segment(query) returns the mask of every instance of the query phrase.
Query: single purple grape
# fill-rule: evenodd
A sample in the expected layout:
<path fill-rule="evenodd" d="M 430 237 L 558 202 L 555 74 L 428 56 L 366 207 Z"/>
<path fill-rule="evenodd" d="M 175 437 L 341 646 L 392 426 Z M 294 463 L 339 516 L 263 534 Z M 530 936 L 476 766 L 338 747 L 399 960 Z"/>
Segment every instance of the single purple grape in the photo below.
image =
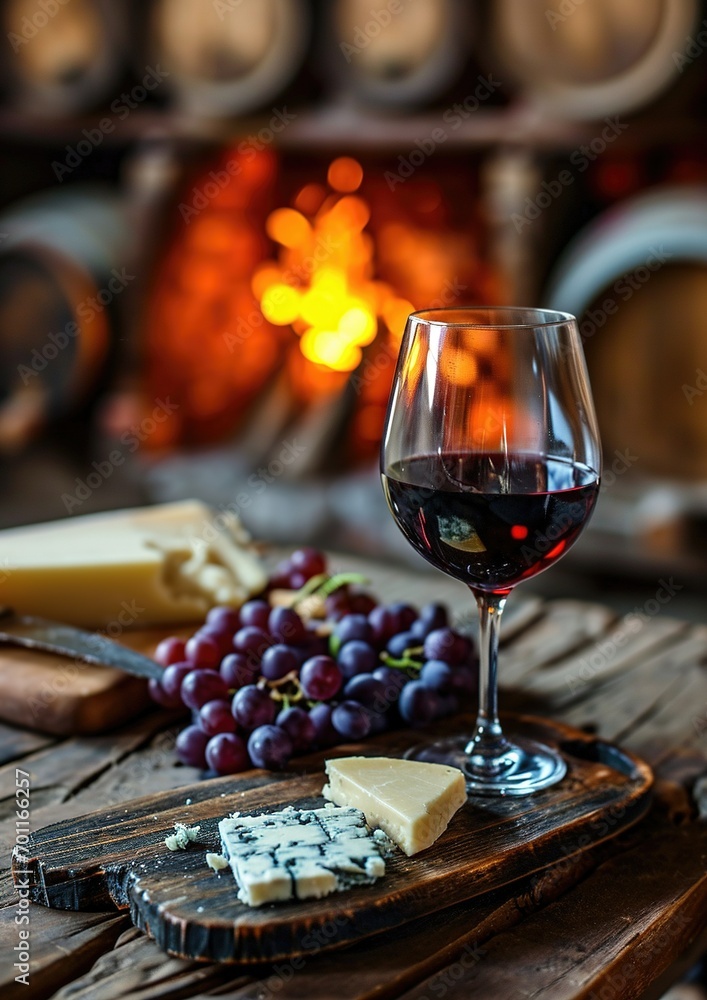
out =
<path fill-rule="evenodd" d="M 275 717 L 276 711 L 275 703 L 266 689 L 262 689 L 254 685 L 248 685 L 236 691 L 231 704 L 231 710 L 234 718 L 238 724 L 248 731 L 253 730 L 260 726 L 272 723 Z"/>
<path fill-rule="evenodd" d="M 300 665 L 300 659 L 294 650 L 283 644 L 276 644 L 267 649 L 263 655 L 261 663 L 261 670 L 262 676 L 271 681 L 280 680 L 288 674 L 296 671 Z"/>
<path fill-rule="evenodd" d="M 399 631 L 399 623 L 397 613 L 384 605 L 378 605 L 372 609 L 368 616 L 368 620 L 373 630 L 373 637 L 375 644 L 383 648 L 389 640 L 394 635 Z"/>
<path fill-rule="evenodd" d="M 424 665 L 420 673 L 420 680 L 427 686 L 441 694 L 449 694 L 453 691 L 454 684 L 453 680 L 455 671 L 449 664 L 442 660 L 429 660 Z"/>
<path fill-rule="evenodd" d="M 316 656 L 306 661 L 303 665 L 300 672 L 300 684 L 305 695 L 309 700 L 324 701 L 330 700 L 337 694 L 343 684 L 343 678 L 340 670 L 333 658 L 326 656 Z"/>
<path fill-rule="evenodd" d="M 308 635 L 303 622 L 297 612 L 290 608 L 272 608 L 268 622 L 268 631 L 277 642 L 295 645 L 307 640 Z"/>
<path fill-rule="evenodd" d="M 185 657 L 195 668 L 216 670 L 222 657 L 220 646 L 211 636 L 197 633 L 188 640 L 185 647 Z"/>
<path fill-rule="evenodd" d="M 371 709 L 379 714 L 384 713 L 390 706 L 386 696 L 385 684 L 369 673 L 358 675 L 349 680 L 344 688 L 343 694 L 345 699 L 350 699 L 359 703 L 366 708 Z"/>
<path fill-rule="evenodd" d="M 170 699 L 177 699 L 181 702 L 181 686 L 185 676 L 194 669 L 191 664 L 184 662 L 176 662 L 165 668 L 161 677 L 161 684 Z"/>
<path fill-rule="evenodd" d="M 409 683 L 402 689 L 398 704 L 398 709 L 404 721 L 414 727 L 425 725 L 430 722 L 437 716 L 439 705 L 439 695 L 420 681 L 416 680 Z"/>
<path fill-rule="evenodd" d="M 177 637 L 170 637 L 162 640 L 156 647 L 153 657 L 158 664 L 167 667 L 174 663 L 185 661 L 185 640 Z"/>
<path fill-rule="evenodd" d="M 257 662 L 250 659 L 245 653 L 232 653 L 225 656 L 220 666 L 220 673 L 229 689 L 236 689 L 251 683 L 259 677 L 259 666 Z"/>
<path fill-rule="evenodd" d="M 327 568 L 327 564 L 325 555 L 316 549 L 309 547 L 303 547 L 293 552 L 290 558 L 290 563 L 292 570 L 301 572 L 307 580 L 315 576 L 325 573 Z"/>
<path fill-rule="evenodd" d="M 373 640 L 373 630 L 366 616 L 361 614 L 348 614 L 341 619 L 335 627 L 334 634 L 342 646 L 351 641 L 358 640 L 370 644 Z"/>
<path fill-rule="evenodd" d="M 178 759 L 185 765 L 204 769 L 206 764 L 205 750 L 210 738 L 198 725 L 190 725 L 179 733 L 176 740 L 175 748 Z"/>
<path fill-rule="evenodd" d="M 378 680 L 383 683 L 385 690 L 385 697 L 389 704 L 395 704 L 398 700 L 400 692 L 407 683 L 409 679 L 406 672 L 398 668 L 394 668 L 386 666 L 379 666 L 373 672 L 373 676 Z"/>
<path fill-rule="evenodd" d="M 263 600 L 252 600 L 247 602 L 241 607 L 239 616 L 242 627 L 252 627 L 267 631 L 267 625 L 270 612 L 270 606 L 268 602 Z"/>
<path fill-rule="evenodd" d="M 260 725 L 250 735 L 247 746 L 249 755 L 252 762 L 256 767 L 278 770 L 284 767 L 288 762 L 293 752 L 292 742 L 287 732 L 278 725 Z"/>
<path fill-rule="evenodd" d="M 250 660 L 259 662 L 265 651 L 273 642 L 269 634 L 258 627 L 252 626 L 245 626 L 236 633 L 233 639 L 233 647 L 236 652 L 241 652 L 248 656 Z"/>
<path fill-rule="evenodd" d="M 370 715 L 363 706 L 353 700 L 346 700 L 334 708 L 331 719 L 334 728 L 345 740 L 360 740 L 369 735 L 371 728 L 371 722 Z"/>
<path fill-rule="evenodd" d="M 285 730 L 290 738 L 295 752 L 303 752 L 311 749 L 317 740 L 317 732 L 315 724 L 307 711 L 297 706 L 291 706 L 280 711 L 275 720 L 276 725 Z"/>
<path fill-rule="evenodd" d="M 205 754 L 207 765 L 214 771 L 222 775 L 239 773 L 250 768 L 250 761 L 247 747 L 245 742 L 241 737 L 230 732 L 221 732 L 211 737 L 206 745 Z"/>
<path fill-rule="evenodd" d="M 407 631 L 418 617 L 418 613 L 415 608 L 408 604 L 403 602 L 397 602 L 389 605 L 389 609 L 397 616 L 398 628 L 399 631 Z"/>
<path fill-rule="evenodd" d="M 214 627 L 217 631 L 226 632 L 232 636 L 242 625 L 240 615 L 238 610 L 232 607 L 226 606 L 217 606 L 210 609 L 207 614 L 206 621 L 207 626 Z"/>
<path fill-rule="evenodd" d="M 218 699 L 205 703 L 199 711 L 199 726 L 210 736 L 214 736 L 220 733 L 235 733 L 235 720 L 231 711 L 231 704 L 226 700 Z"/>
<path fill-rule="evenodd" d="M 448 628 L 443 628 L 432 631 L 428 634 L 424 642 L 424 660 L 442 660 L 453 666 L 467 662 L 472 648 L 470 641 L 465 637 Z"/>
<path fill-rule="evenodd" d="M 375 669 L 379 662 L 378 653 L 373 647 L 363 641 L 353 640 L 345 643 L 339 650 L 337 657 L 338 666 L 344 678 L 349 679 L 357 674 L 370 673 Z"/>
<path fill-rule="evenodd" d="M 226 699 L 228 695 L 228 690 L 222 677 L 217 673 L 211 670 L 193 669 L 183 679 L 180 690 L 182 700 L 187 707 L 197 710 L 210 701 L 215 700 Z"/>
<path fill-rule="evenodd" d="M 339 735 L 334 728 L 331 720 L 333 708 L 330 704 L 320 703 L 313 706 L 308 713 L 315 727 L 316 739 L 316 744 L 321 748 L 326 748 L 334 745 L 339 742 Z"/>

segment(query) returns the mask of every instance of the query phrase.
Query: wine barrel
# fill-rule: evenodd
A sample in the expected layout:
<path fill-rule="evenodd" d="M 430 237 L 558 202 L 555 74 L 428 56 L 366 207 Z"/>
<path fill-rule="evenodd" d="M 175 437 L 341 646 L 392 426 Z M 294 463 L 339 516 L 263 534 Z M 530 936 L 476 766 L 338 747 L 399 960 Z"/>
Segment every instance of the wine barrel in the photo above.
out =
<path fill-rule="evenodd" d="M 171 90 L 175 103 L 187 113 L 208 116 L 242 115 L 257 110 L 276 98 L 292 81 L 301 67 L 309 42 L 310 26 L 309 7 L 305 0 L 157 0 L 152 9 L 149 27 L 149 55 L 169 72 L 164 88 Z"/>
<path fill-rule="evenodd" d="M 448 87 L 464 66 L 469 51 L 470 35 L 468 0 L 417 0 L 413 3 L 403 0 L 376 7 L 367 0 L 334 0 L 330 8 L 334 71 L 343 87 L 364 102 L 379 106 L 408 107 L 431 101 Z"/>
<path fill-rule="evenodd" d="M 120 199 L 109 190 L 77 187 L 69 191 L 53 191 L 28 199 L 0 217 L 0 347 L 0 452 L 20 448 L 47 420 L 71 411 L 85 399 L 95 385 L 104 366 L 111 337 L 112 303 L 132 281 L 132 274 L 122 266 L 128 261 L 130 238 Z"/>
<path fill-rule="evenodd" d="M 602 215 L 581 232 L 560 258 L 542 300 L 550 307 L 567 310 L 578 316 L 593 388 L 608 466 L 617 454 L 626 454 L 625 464 L 644 474 L 704 480 L 707 476 L 707 388 L 703 374 L 707 366 L 707 187 L 664 188 L 632 199 Z"/>
<path fill-rule="evenodd" d="M 106 96 L 121 70 L 124 57 L 125 25 L 122 6 L 111 0 L 24 0 L 4 0 L 0 5 L 1 28 L 15 54 L 4 57 L 3 76 L 11 103 L 19 109 L 34 114 L 70 113 L 90 108 Z"/>
<path fill-rule="evenodd" d="M 699 27 L 700 0 L 518 0 L 496 0 L 492 5 L 490 30 L 492 57 L 503 79 L 514 80 L 530 100 L 549 114 L 581 119 L 601 118 L 607 115 L 629 112 L 651 101 L 673 81 L 682 66 L 679 56 L 689 47 L 691 34 Z"/>

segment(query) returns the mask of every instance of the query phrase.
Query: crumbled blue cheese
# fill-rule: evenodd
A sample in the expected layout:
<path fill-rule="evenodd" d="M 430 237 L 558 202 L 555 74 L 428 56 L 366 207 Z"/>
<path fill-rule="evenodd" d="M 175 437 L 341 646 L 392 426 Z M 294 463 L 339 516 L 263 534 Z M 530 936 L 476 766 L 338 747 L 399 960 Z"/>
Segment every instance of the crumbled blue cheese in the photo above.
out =
<path fill-rule="evenodd" d="M 216 872 L 228 867 L 229 863 L 227 858 L 220 854 L 213 852 L 207 852 L 205 858 L 207 865 Z"/>
<path fill-rule="evenodd" d="M 190 842 L 196 841 L 201 826 L 196 826 L 188 827 L 184 824 L 178 822 L 174 824 L 175 833 L 167 836 L 164 842 L 166 847 L 171 851 L 182 850 L 186 850 Z"/>
<path fill-rule="evenodd" d="M 369 833 L 363 814 L 355 808 L 327 808 L 312 810 L 297 810 L 291 807 L 279 812 L 254 816 L 239 816 L 222 820 L 219 824 L 223 853 L 227 858 L 239 887 L 238 897 L 250 906 L 298 898 L 320 898 L 332 892 L 371 883 L 384 874 L 385 866 L 379 842 Z"/>

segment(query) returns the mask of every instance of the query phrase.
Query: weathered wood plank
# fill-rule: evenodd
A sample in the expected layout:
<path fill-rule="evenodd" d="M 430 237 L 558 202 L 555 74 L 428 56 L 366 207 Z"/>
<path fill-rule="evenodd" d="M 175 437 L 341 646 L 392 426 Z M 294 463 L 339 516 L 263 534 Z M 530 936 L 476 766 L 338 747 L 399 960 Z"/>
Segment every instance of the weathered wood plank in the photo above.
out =
<path fill-rule="evenodd" d="M 564 897 L 529 918 L 516 928 L 487 942 L 485 958 L 471 969 L 463 970 L 455 982 L 446 983 L 445 1000 L 467 1000 L 471 996 L 508 1000 L 532 996 L 534 1000 L 575 1000 L 593 995 L 628 1000 L 637 1000 L 652 980 L 670 965 L 704 929 L 707 906 L 707 828 L 693 824 L 681 829 L 669 826 L 642 841 L 638 847 L 605 863 Z M 418 1000 L 439 995 L 440 981 L 432 978 L 404 994 L 405 1000 Z"/>
<path fill-rule="evenodd" d="M 0 766 L 10 761 L 14 762 L 30 754 L 38 751 L 55 743 L 57 738 L 51 736 L 27 730 L 17 728 L 11 725 L 0 723 Z"/>
<path fill-rule="evenodd" d="M 702 640 L 685 632 L 667 648 L 645 656 L 620 673 L 609 677 L 604 683 L 585 686 L 583 699 L 571 705 L 557 707 L 553 698 L 551 711 L 569 723 L 581 728 L 591 724 L 595 731 L 609 740 L 621 742 L 633 728 L 670 698 L 670 692 L 683 684 L 687 673 L 694 668 L 703 648 Z"/>
<path fill-rule="evenodd" d="M 537 669 L 523 680 L 523 688 L 536 695 L 550 699 L 555 711 L 586 697 L 593 688 L 636 665 L 654 657 L 657 651 L 671 652 L 689 628 L 685 624 L 671 619 L 655 619 L 646 623 L 636 632 L 628 632 L 625 623 L 621 623 L 577 653 L 542 669 Z M 692 639 L 693 648 L 698 649 L 699 640 Z"/>
<path fill-rule="evenodd" d="M 513 641 L 504 647 L 499 662 L 499 676 L 501 684 L 508 687 L 524 683 L 524 679 L 542 667 L 587 646 L 608 630 L 615 620 L 614 613 L 602 606 L 562 600 L 546 604 L 546 613 L 537 622 L 526 629 Z M 503 623 L 500 630 L 503 636 Z"/>

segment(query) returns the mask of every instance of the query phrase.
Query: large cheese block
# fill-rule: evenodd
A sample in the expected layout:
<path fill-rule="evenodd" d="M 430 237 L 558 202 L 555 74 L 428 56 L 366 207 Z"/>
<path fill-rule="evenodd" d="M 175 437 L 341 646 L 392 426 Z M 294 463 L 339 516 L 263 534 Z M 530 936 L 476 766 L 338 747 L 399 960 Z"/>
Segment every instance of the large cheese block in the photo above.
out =
<path fill-rule="evenodd" d="M 266 585 L 266 575 L 260 561 L 249 547 L 240 523 L 233 513 L 214 512 L 202 502 L 190 501 L 78 517 L 0 532 L 0 605 L 10 607 L 17 613 L 34 615 L 88 628 L 125 628 L 202 620 L 210 607 L 219 604 L 237 606 Z"/>
<path fill-rule="evenodd" d="M 218 823 L 223 852 L 228 860 L 239 887 L 238 896 L 245 903 L 252 906 L 293 899 L 320 898 L 335 891 L 372 883 L 386 871 L 381 846 L 368 830 L 362 812 L 349 808 L 329 808 L 310 810 L 298 810 L 291 807 L 279 812 L 254 816 L 235 815 Z"/>
<path fill-rule="evenodd" d="M 467 799 L 466 786 L 463 774 L 459 769 L 444 765 L 389 758 L 348 757 L 326 761 L 326 771 L 329 781 L 323 791 L 324 796 L 337 805 L 354 807 L 362 811 L 369 826 L 383 830 L 408 856 L 413 855 L 431 846 L 445 830 L 451 818 Z"/>

